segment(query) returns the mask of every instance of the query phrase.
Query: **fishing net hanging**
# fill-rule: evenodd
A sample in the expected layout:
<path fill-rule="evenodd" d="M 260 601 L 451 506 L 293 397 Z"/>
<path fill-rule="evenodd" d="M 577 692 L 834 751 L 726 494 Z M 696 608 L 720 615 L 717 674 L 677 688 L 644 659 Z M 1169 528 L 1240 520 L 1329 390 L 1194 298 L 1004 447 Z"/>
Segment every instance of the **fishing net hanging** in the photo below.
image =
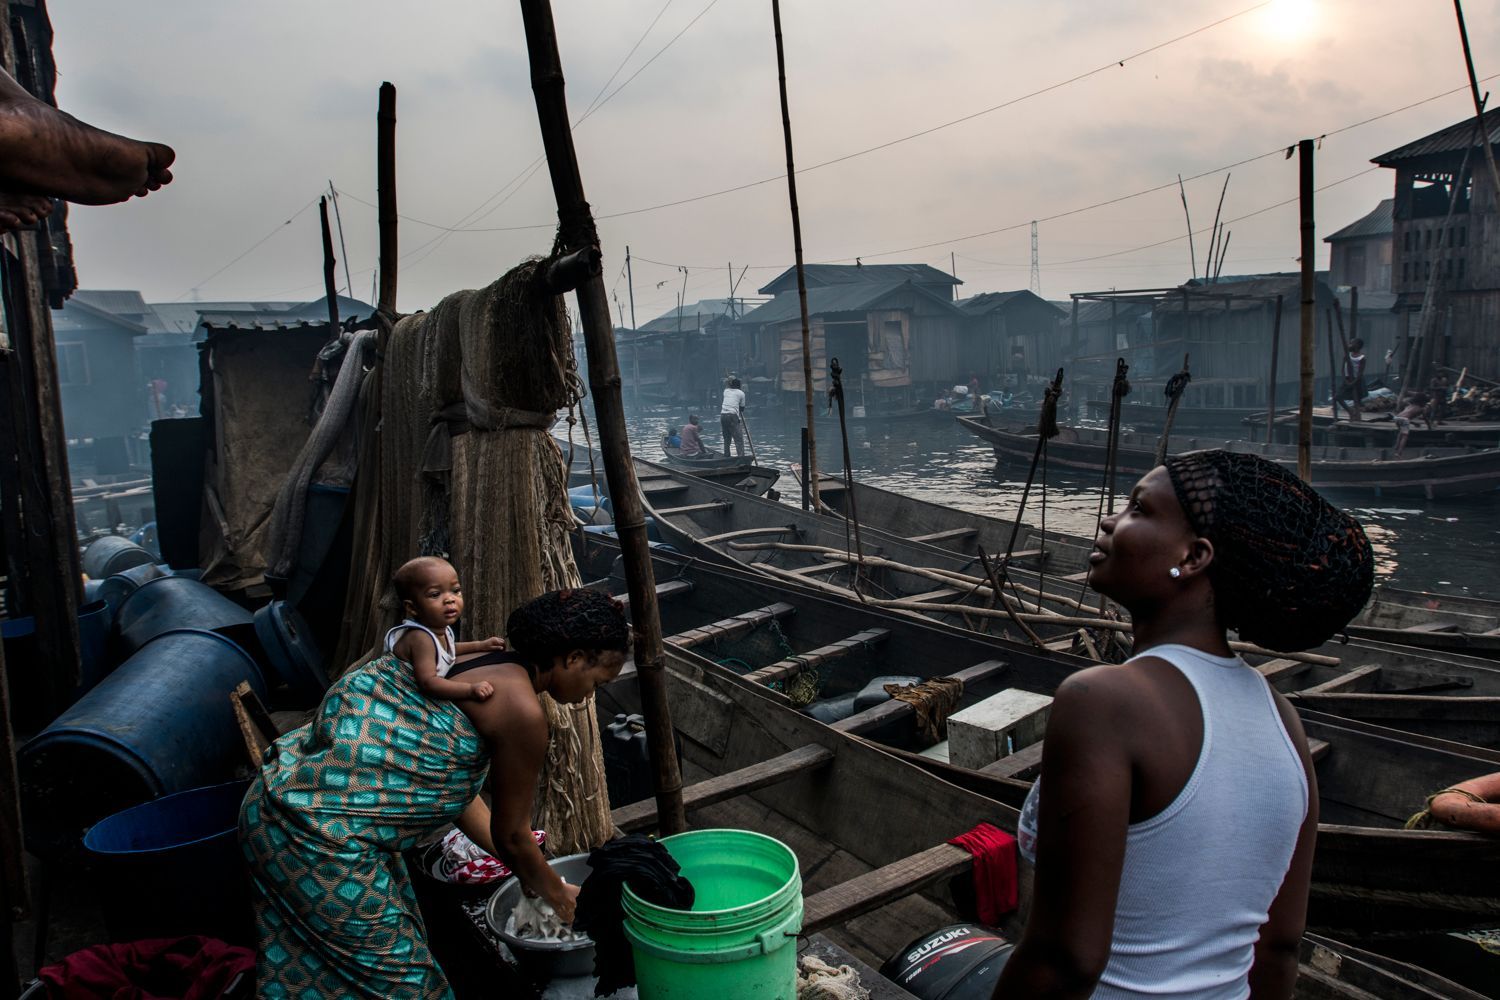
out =
<path fill-rule="evenodd" d="M 1295 474 L 1256 455 L 1211 450 L 1184 453 L 1164 463 L 1178 499 L 1194 531 L 1214 544 L 1214 557 L 1208 571 L 1220 620 L 1243 639 L 1274 650 L 1290 652 L 1311 649 L 1329 640 L 1362 609 L 1372 591 L 1374 575 L 1373 553 L 1363 529 L 1355 519 L 1331 505 Z"/>

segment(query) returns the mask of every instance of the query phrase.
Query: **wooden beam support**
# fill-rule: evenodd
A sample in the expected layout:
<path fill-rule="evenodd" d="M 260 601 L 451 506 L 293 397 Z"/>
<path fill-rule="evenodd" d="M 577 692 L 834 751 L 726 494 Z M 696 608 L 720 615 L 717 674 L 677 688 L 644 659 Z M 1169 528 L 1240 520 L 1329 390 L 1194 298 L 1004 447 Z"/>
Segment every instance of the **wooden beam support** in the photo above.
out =
<path fill-rule="evenodd" d="M 1273 686 L 1283 680 L 1298 676 L 1310 670 L 1314 664 L 1304 662 L 1278 658 L 1261 663 L 1254 668 Z"/>
<path fill-rule="evenodd" d="M 656 514 L 663 517 L 668 516 L 711 511 L 727 511 L 733 507 L 733 501 L 714 501 L 696 504 L 692 504 L 673 508 L 663 508 L 655 511 Z"/>
<path fill-rule="evenodd" d="M 930 543 L 967 538 L 978 534 L 978 529 L 974 527 L 966 527 L 935 532 L 911 537 L 907 540 L 914 542 Z"/>
<path fill-rule="evenodd" d="M 805 898 L 802 934 L 810 934 L 841 924 L 893 901 L 916 893 L 933 884 L 969 871 L 972 866 L 972 858 L 966 850 L 953 845 L 944 844 L 897 861 Z"/>
<path fill-rule="evenodd" d="M 656 584 L 655 589 L 658 602 L 684 596 L 693 590 L 693 582 L 686 580 L 670 580 Z M 630 606 L 629 594 L 624 594 L 616 598 L 628 611 Z"/>
<path fill-rule="evenodd" d="M 841 561 L 837 562 L 826 562 L 787 571 L 797 576 L 812 576 L 847 568 L 848 563 Z"/>
<path fill-rule="evenodd" d="M 822 746 L 807 745 L 762 762 L 690 785 L 682 789 L 684 810 L 700 808 L 788 780 L 804 772 L 825 766 L 834 760 L 834 752 Z M 650 798 L 614 810 L 612 815 L 615 825 L 622 831 L 627 833 L 653 829 L 657 822 L 656 802 Z"/>
<path fill-rule="evenodd" d="M 893 698 L 887 701 L 849 716 L 832 724 L 831 728 L 846 733 L 861 734 L 880 729 L 898 719 L 912 714 L 915 710 L 910 703 Z M 991 660 L 966 668 L 948 677 L 961 681 L 966 691 L 975 686 L 998 677 L 1008 669 L 1008 663 L 1000 660 Z"/>
<path fill-rule="evenodd" d="M 1381 670 L 1379 665 L 1364 665 L 1350 670 L 1333 679 L 1305 689 L 1297 693 L 1305 695 L 1312 695 L 1328 693 L 1349 693 L 1373 691 Z"/>
<path fill-rule="evenodd" d="M 798 529 L 792 525 L 742 529 L 700 537 L 699 542 L 705 544 L 712 544 L 742 538 L 770 534 L 796 534 Z"/>
<path fill-rule="evenodd" d="M 685 631 L 669 637 L 665 640 L 683 648 L 689 649 L 714 641 L 733 638 L 750 632 L 762 626 L 791 616 L 797 612 L 793 605 L 783 602 L 778 602 L 771 605 Z"/>
<path fill-rule="evenodd" d="M 790 657 L 745 675 L 745 679 L 753 683 L 767 684 L 793 676 L 805 670 L 817 667 L 873 645 L 881 643 L 890 635 L 887 629 L 869 629 L 850 637 L 805 653 Z"/>

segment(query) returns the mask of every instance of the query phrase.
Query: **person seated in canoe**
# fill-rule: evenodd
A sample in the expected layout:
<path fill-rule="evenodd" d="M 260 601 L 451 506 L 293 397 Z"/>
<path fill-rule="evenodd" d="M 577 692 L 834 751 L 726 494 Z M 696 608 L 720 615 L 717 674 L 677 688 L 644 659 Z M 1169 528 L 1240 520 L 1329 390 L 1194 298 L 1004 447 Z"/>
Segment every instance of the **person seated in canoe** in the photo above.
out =
<path fill-rule="evenodd" d="M 664 436 L 664 440 L 666 445 L 671 448 L 681 448 L 681 442 L 680 429 L 676 426 L 670 426 Z"/>
<path fill-rule="evenodd" d="M 487 681 L 468 682 L 450 679 L 449 675 L 459 658 L 472 654 L 504 650 L 504 642 L 497 637 L 467 642 L 456 642 L 453 627 L 463 612 L 464 600 L 456 571 L 446 560 L 436 557 L 420 557 L 404 563 L 394 574 L 393 583 L 397 596 L 402 602 L 406 618 L 386 633 L 384 650 L 411 666 L 418 688 L 429 697 L 444 700 L 485 700 L 493 694 L 493 686 Z"/>
<path fill-rule="evenodd" d="M 620 673 L 631 632 L 621 604 L 596 590 L 574 589 L 547 593 L 515 609 L 507 621 L 508 652 L 490 652 L 455 667 L 471 683 L 487 682 L 494 692 L 487 700 L 437 701 L 422 694 L 409 667 L 391 652 L 347 672 L 330 687 L 310 724 L 279 737 L 269 750 L 240 810 L 239 836 L 250 874 L 257 928 L 259 997 L 437 997 L 452 996 L 429 948 L 402 854 L 451 823 L 507 866 L 567 924 L 574 917 L 578 887 L 565 884 L 547 863 L 532 835 L 533 796 L 548 747 L 548 724 L 538 695 L 545 692 L 564 704 L 579 704 Z M 478 795 L 488 780 L 493 807 Z"/>
<path fill-rule="evenodd" d="M 698 458 L 705 457 L 707 453 L 701 438 L 701 422 L 697 414 L 689 415 L 688 422 L 681 428 L 681 457 L 686 458 Z"/>
<path fill-rule="evenodd" d="M 1362 527 L 1290 472 L 1256 455 L 1199 450 L 1173 457 L 1140 480 L 1122 511 L 1103 520 L 1089 559 L 1088 583 L 1126 608 L 1131 616 L 1135 655 L 1124 664 L 1104 664 L 1073 673 L 1056 691 L 1046 729 L 1041 775 L 1028 794 L 1017 829 L 1021 853 L 1036 864 L 1033 903 L 1023 937 L 1001 974 L 994 997 L 1193 998 L 1291 998 L 1309 893 L 1319 803 L 1313 766 L 1299 717 L 1285 699 L 1230 649 L 1226 631 L 1268 649 L 1292 652 L 1315 648 L 1346 626 L 1367 600 L 1373 584 L 1373 553 Z"/>

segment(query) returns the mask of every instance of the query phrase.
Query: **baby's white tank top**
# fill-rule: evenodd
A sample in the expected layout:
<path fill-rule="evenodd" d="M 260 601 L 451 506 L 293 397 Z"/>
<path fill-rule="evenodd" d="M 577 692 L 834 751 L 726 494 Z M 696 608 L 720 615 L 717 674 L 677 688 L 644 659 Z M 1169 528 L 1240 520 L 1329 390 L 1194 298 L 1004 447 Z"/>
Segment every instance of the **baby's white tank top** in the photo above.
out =
<path fill-rule="evenodd" d="M 388 630 L 385 640 L 385 648 L 387 652 L 394 652 L 394 645 L 399 639 L 401 633 L 409 629 L 419 630 L 427 634 L 432 640 L 435 646 L 437 655 L 437 675 L 441 677 L 447 676 L 455 661 L 455 638 L 451 627 L 444 627 L 444 637 L 447 643 L 446 647 L 433 630 L 412 619 L 407 619 Z"/>

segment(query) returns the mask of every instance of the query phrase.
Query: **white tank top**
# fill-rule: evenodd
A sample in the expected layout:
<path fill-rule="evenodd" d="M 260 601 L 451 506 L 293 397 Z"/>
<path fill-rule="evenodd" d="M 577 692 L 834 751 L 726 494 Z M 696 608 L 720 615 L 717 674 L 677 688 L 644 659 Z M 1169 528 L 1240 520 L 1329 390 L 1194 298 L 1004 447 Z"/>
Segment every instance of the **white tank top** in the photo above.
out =
<path fill-rule="evenodd" d="M 1128 827 L 1109 961 L 1093 996 L 1097 1000 L 1152 997 L 1185 1000 L 1241 1000 L 1249 996 L 1248 976 L 1259 931 L 1288 870 L 1308 804 L 1307 776 L 1264 678 L 1237 657 L 1216 657 L 1184 645 L 1158 645 L 1139 655 L 1166 659 L 1191 682 L 1203 715 L 1203 740 L 1197 764 L 1182 791 L 1162 813 Z M 1018 840 L 1022 854 L 1034 863 L 1040 780 L 1032 785 L 1021 815 Z"/>
<path fill-rule="evenodd" d="M 454 645 L 455 639 L 451 627 L 445 627 L 442 642 L 434 631 L 414 620 L 408 619 L 388 630 L 385 640 L 385 648 L 387 652 L 394 652 L 394 647 L 403 632 L 409 629 L 419 630 L 427 634 L 435 645 L 437 657 L 437 675 L 442 678 L 447 676 L 455 661 Z"/>

